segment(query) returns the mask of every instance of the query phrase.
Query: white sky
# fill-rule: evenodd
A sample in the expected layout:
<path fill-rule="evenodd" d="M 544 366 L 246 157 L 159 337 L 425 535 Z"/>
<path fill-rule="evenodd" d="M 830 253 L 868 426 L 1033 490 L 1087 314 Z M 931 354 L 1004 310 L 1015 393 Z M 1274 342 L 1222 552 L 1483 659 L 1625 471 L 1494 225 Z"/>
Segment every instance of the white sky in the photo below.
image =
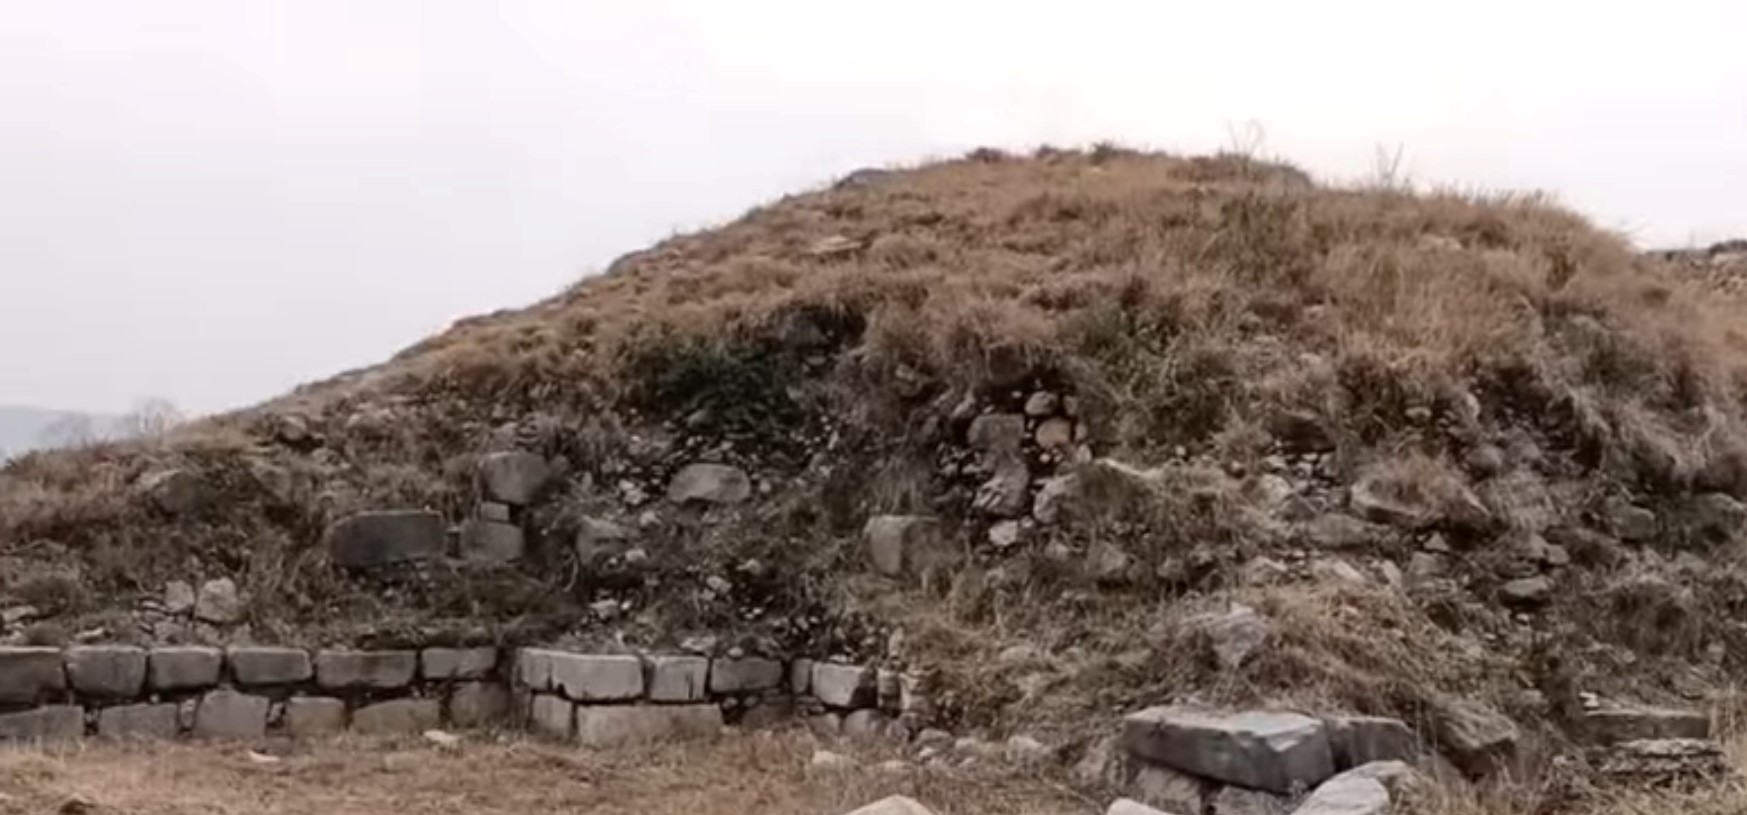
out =
<path fill-rule="evenodd" d="M 115 411 L 150 393 L 199 411 L 242 405 L 335 371 L 376 361 L 464 315 L 531 302 L 667 233 L 722 221 L 761 201 L 859 167 L 955 153 L 982 144 L 1023 147 L 1104 139 L 1185 151 L 1218 150 L 1256 121 L 1265 133 L 1264 153 L 1289 158 L 1325 179 L 1366 175 L 1379 145 L 1400 145 L 1415 179 L 1470 187 L 1547 189 L 1599 221 L 1653 245 L 1747 234 L 1747 4 L 1739 0 L 1636 2 L 1541 0 L 1134 0 L 837 3 L 823 0 L 282 0 L 0 0 L 0 402 Z"/>

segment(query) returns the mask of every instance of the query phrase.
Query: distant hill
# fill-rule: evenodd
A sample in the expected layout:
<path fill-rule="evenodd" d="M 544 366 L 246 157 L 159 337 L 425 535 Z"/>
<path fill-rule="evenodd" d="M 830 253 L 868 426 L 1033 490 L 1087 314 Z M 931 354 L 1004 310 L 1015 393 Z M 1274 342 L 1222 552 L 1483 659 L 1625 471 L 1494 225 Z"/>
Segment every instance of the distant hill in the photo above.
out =
<path fill-rule="evenodd" d="M 76 423 L 88 428 L 93 435 L 106 435 L 113 429 L 115 417 L 69 411 L 10 405 L 0 405 L 0 460 L 37 448 L 51 445 L 54 441 L 52 431 L 59 428 L 75 429 Z"/>

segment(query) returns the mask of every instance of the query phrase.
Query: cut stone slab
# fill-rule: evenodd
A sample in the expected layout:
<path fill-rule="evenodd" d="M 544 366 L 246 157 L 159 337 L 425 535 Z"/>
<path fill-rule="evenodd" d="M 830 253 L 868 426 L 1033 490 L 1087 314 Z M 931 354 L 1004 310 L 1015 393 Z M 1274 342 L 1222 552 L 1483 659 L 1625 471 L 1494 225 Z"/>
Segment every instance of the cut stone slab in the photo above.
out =
<path fill-rule="evenodd" d="M 1240 786 L 1286 794 L 1318 784 L 1334 774 L 1333 756 L 1323 721 L 1289 712 L 1251 711 L 1233 714 L 1216 713 L 1187 707 L 1172 706 L 1152 708 L 1129 715 L 1124 721 L 1124 745 L 1133 755 L 1194 775 Z"/>
<path fill-rule="evenodd" d="M 1420 755 L 1418 738 L 1404 722 L 1393 718 L 1360 716 L 1327 717 L 1329 737 L 1337 769 L 1348 769 L 1375 762 L 1390 761 L 1412 762 Z"/>
<path fill-rule="evenodd" d="M 269 686 L 294 684 L 307 681 L 314 675 L 310 656 L 307 651 L 295 648 L 256 646 L 238 646 L 228 649 L 227 656 L 233 675 L 238 683 L 247 686 Z"/>
<path fill-rule="evenodd" d="M 729 505 L 742 503 L 751 497 L 752 487 L 750 479 L 743 470 L 725 464 L 699 463 L 686 466 L 675 475 L 669 485 L 667 496 L 670 501 L 682 504 L 692 502 Z"/>
<path fill-rule="evenodd" d="M 592 655 L 561 653 L 553 653 L 550 657 L 552 686 L 567 698 L 581 702 L 618 701 L 633 700 L 643 696 L 644 681 L 641 661 L 637 656 L 621 655 Z"/>
<path fill-rule="evenodd" d="M 835 663 L 814 663 L 812 675 L 812 694 L 826 705 L 839 708 L 854 708 L 866 706 L 874 701 L 876 693 L 876 674 L 865 666 L 850 665 Z"/>
<path fill-rule="evenodd" d="M 337 734 L 344 730 L 347 723 L 347 709 L 343 700 L 330 697 L 310 697 L 300 696 L 288 699 L 285 704 L 285 723 L 287 731 L 293 738 L 305 738 Z"/>
<path fill-rule="evenodd" d="M 325 535 L 325 547 L 334 563 L 344 568 L 370 568 L 433 559 L 443 555 L 446 539 L 444 523 L 439 513 L 426 510 L 389 510 L 361 512 L 344 518 L 331 525 Z"/>
<path fill-rule="evenodd" d="M 450 698 L 449 707 L 450 720 L 456 727 L 481 727 L 499 724 L 507 720 L 510 707 L 510 695 L 508 689 L 501 684 L 489 682 L 464 682 L 455 686 Z"/>
<path fill-rule="evenodd" d="M 405 687 L 411 683 L 417 668 L 417 651 L 344 651 L 330 650 L 318 652 L 315 659 L 315 672 L 317 684 L 324 689 L 395 689 Z"/>
<path fill-rule="evenodd" d="M 267 697 L 248 694 L 228 689 L 220 689 L 209 692 L 201 698 L 196 708 L 192 734 L 198 737 L 218 739 L 258 739 L 264 735 L 271 701 Z"/>
<path fill-rule="evenodd" d="M 66 688 L 66 682 L 61 651 L 55 648 L 39 647 L 0 647 L 0 704 L 32 704 L 47 695 L 58 693 Z"/>
<path fill-rule="evenodd" d="M 83 736 L 85 729 L 84 709 L 75 705 L 52 705 L 14 713 L 0 714 L 0 743 L 27 743 L 71 740 Z"/>
<path fill-rule="evenodd" d="M 97 722 L 97 732 L 100 737 L 117 739 L 128 738 L 167 740 L 175 738 L 179 730 L 178 713 L 179 705 L 172 703 L 118 706 L 106 708 L 99 712 Z"/>
<path fill-rule="evenodd" d="M 535 692 L 546 691 L 552 689 L 552 677 L 553 659 L 564 654 L 561 652 L 544 649 L 523 648 L 516 652 L 515 680 L 521 686 Z"/>
<path fill-rule="evenodd" d="M 1521 733 L 1512 720 L 1478 703 L 1465 701 L 1447 702 L 1437 710 L 1436 726 L 1439 746 L 1460 769 L 1472 776 L 1488 775 L 1514 756 Z"/>
<path fill-rule="evenodd" d="M 80 694 L 109 699 L 131 699 L 139 696 L 145 684 L 147 655 L 143 649 L 131 646 L 76 646 L 64 652 L 69 683 Z"/>
<path fill-rule="evenodd" d="M 1391 799 L 1389 791 L 1380 781 L 1363 775 L 1351 774 L 1341 774 L 1320 785 L 1299 807 L 1293 815 L 1387 815 L 1391 809 Z"/>
<path fill-rule="evenodd" d="M 648 706 L 577 706 L 576 711 L 576 741 L 585 748 L 611 748 L 662 741 L 713 736 L 723 727 L 721 708 L 710 704 L 694 705 Z"/>
<path fill-rule="evenodd" d="M 148 683 L 154 691 L 172 691 L 203 689 L 217 685 L 223 661 L 223 652 L 215 648 L 192 646 L 156 647 L 148 653 Z"/>
<path fill-rule="evenodd" d="M 460 533 L 460 554 L 463 559 L 477 563 L 510 563 L 521 559 L 525 549 L 525 535 L 521 527 L 512 524 L 475 518 L 464 521 Z"/>
<path fill-rule="evenodd" d="M 512 505 L 526 505 L 532 502 L 552 477 L 552 470 L 544 457 L 525 451 L 513 451 L 487 454 L 480 459 L 477 472 L 480 488 L 486 499 Z"/>
<path fill-rule="evenodd" d="M 1712 733 L 1711 722 L 1706 714 L 1694 711 L 1645 707 L 1593 710 L 1583 716 L 1583 731 L 1593 742 L 1608 744 L 1648 739 L 1709 739 Z"/>
<path fill-rule="evenodd" d="M 796 660 L 789 665 L 789 691 L 792 696 L 798 697 L 807 695 L 811 692 L 814 661 L 805 658 Z"/>
<path fill-rule="evenodd" d="M 708 686 L 711 663 L 707 658 L 692 656 L 659 656 L 649 658 L 648 699 L 657 702 L 695 702 L 704 700 Z"/>
<path fill-rule="evenodd" d="M 538 694 L 532 697 L 530 709 L 530 726 L 535 733 L 544 737 L 568 741 L 573 737 L 575 720 L 574 712 L 576 708 L 574 704 L 560 697 L 547 694 Z"/>
<path fill-rule="evenodd" d="M 1105 815 L 1180 815 L 1176 812 L 1167 812 L 1130 799 L 1118 799 L 1111 804 L 1106 811 Z M 1185 813 L 1185 815 L 1196 815 L 1196 813 Z"/>
<path fill-rule="evenodd" d="M 351 729 L 357 732 L 376 735 L 402 735 L 419 733 L 439 726 L 441 718 L 439 701 L 432 699 L 409 699 L 390 700 L 364 706 L 353 712 L 351 720 Z"/>
<path fill-rule="evenodd" d="M 883 575 L 895 577 L 903 574 L 907 563 L 911 563 L 920 551 L 938 548 L 940 524 L 934 517 L 913 515 L 880 515 L 869 518 L 864 527 L 863 535 L 870 560 L 877 571 Z"/>
<path fill-rule="evenodd" d="M 852 811 L 847 815 L 934 815 L 931 811 L 914 800 L 903 796 L 892 796 L 867 805 Z"/>
<path fill-rule="evenodd" d="M 712 693 L 723 694 L 734 694 L 779 689 L 785 676 L 782 663 L 774 660 L 753 657 L 738 659 L 718 659 L 712 663 L 709 680 L 709 688 Z"/>
<path fill-rule="evenodd" d="M 498 660 L 498 651 L 494 648 L 475 648 L 465 649 L 443 648 L 427 648 L 420 652 L 420 675 L 427 680 L 478 679 L 489 676 L 495 668 Z"/>

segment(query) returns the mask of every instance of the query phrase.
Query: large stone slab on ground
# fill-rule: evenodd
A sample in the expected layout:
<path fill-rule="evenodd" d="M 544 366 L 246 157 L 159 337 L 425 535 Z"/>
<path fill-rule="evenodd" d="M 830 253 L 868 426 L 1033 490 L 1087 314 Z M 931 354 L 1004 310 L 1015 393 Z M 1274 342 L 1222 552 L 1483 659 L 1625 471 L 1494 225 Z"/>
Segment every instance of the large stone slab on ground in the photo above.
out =
<path fill-rule="evenodd" d="M 864 527 L 863 535 L 869 558 L 876 571 L 882 574 L 895 577 L 904 573 L 907 564 L 913 564 L 922 559 L 919 555 L 939 547 L 940 525 L 936 518 L 927 516 L 905 515 L 880 515 L 869 518 Z"/>
<path fill-rule="evenodd" d="M 1188 707 L 1170 706 L 1152 708 L 1129 715 L 1124 722 L 1124 744 L 1131 754 L 1194 775 L 1256 789 L 1286 793 L 1316 785 L 1334 774 L 1333 756 L 1323 721 L 1289 712 L 1252 711 L 1234 714 L 1218 713 Z"/>
<path fill-rule="evenodd" d="M 649 658 L 648 699 L 657 702 L 689 702 L 700 701 L 705 698 L 709 682 L 710 662 L 707 658 L 694 656 L 659 656 Z"/>
<path fill-rule="evenodd" d="M 1341 774 L 1318 786 L 1314 792 L 1300 804 L 1294 815 L 1387 815 L 1391 808 L 1391 798 L 1388 789 L 1378 780 L 1358 774 Z"/>
<path fill-rule="evenodd" d="M 197 704 L 194 718 L 193 733 L 196 737 L 222 739 L 256 739 L 264 736 L 270 703 L 267 697 L 248 694 L 228 689 L 219 689 L 205 694 Z"/>
<path fill-rule="evenodd" d="M 553 476 L 551 468 L 543 457 L 523 450 L 487 454 L 480 459 L 477 471 L 478 481 L 482 493 L 487 499 L 511 505 L 528 505 Z"/>
<path fill-rule="evenodd" d="M 450 720 L 456 727 L 481 727 L 499 724 L 507 719 L 510 707 L 510 694 L 508 689 L 501 684 L 489 682 L 464 682 L 456 685 L 452 692 L 449 703 Z"/>
<path fill-rule="evenodd" d="M 357 513 L 335 522 L 326 532 L 324 545 L 333 563 L 344 568 L 369 568 L 437 558 L 443 554 L 445 547 L 445 527 L 442 517 L 436 512 L 425 510 L 388 510 Z"/>
<path fill-rule="evenodd" d="M 1456 766 L 1471 776 L 1486 775 L 1508 764 L 1515 754 L 1521 732 L 1512 720 L 1477 702 L 1459 701 L 1442 704 L 1436 711 L 1436 729 L 1440 748 Z"/>
<path fill-rule="evenodd" d="M 934 815 L 931 811 L 914 800 L 903 796 L 892 796 L 867 805 L 854 810 L 846 815 Z"/>
<path fill-rule="evenodd" d="M 216 648 L 193 646 L 154 647 L 148 654 L 148 684 L 153 691 L 174 691 L 203 689 L 217 685 L 223 661 L 223 652 Z"/>
<path fill-rule="evenodd" d="M 465 560 L 477 563 L 510 563 L 521 559 L 525 549 L 525 535 L 522 527 L 513 524 L 476 518 L 464 522 L 459 533 L 460 555 Z"/>
<path fill-rule="evenodd" d="M 98 735 L 107 738 L 139 738 L 165 740 L 173 739 L 179 732 L 178 713 L 179 706 L 173 703 L 117 706 L 106 708 L 99 712 L 97 722 Z"/>
<path fill-rule="evenodd" d="M 1414 761 L 1420 753 L 1417 737 L 1404 722 L 1393 718 L 1361 716 L 1335 716 L 1326 718 L 1331 746 L 1338 769 L 1348 769 L 1378 761 Z"/>
<path fill-rule="evenodd" d="M 569 699 L 580 702 L 621 701 L 637 699 L 643 695 L 644 681 L 641 661 L 637 656 L 621 655 L 592 655 L 561 653 L 552 653 L 550 657 L 552 686 Z"/>
<path fill-rule="evenodd" d="M 766 691 L 779 688 L 784 680 L 784 669 L 782 663 L 770 659 L 749 657 L 738 659 L 718 659 L 712 662 L 709 679 L 709 688 L 712 693 L 731 694 Z"/>
<path fill-rule="evenodd" d="M 132 646 L 76 646 L 64 652 L 69 683 L 80 694 L 109 699 L 131 699 L 140 695 L 146 680 L 147 656 L 143 649 Z"/>
<path fill-rule="evenodd" d="M 427 648 L 420 652 L 420 673 L 423 678 L 431 680 L 478 679 L 489 676 L 495 668 L 498 660 L 498 653 L 495 648 L 483 647 L 466 649 L 444 648 Z"/>
<path fill-rule="evenodd" d="M 409 698 L 384 701 L 364 706 L 353 712 L 351 719 L 351 729 L 357 732 L 376 735 L 394 735 L 415 734 L 437 727 L 441 721 L 440 704 L 436 699 L 413 699 Z"/>
<path fill-rule="evenodd" d="M 576 741 L 584 747 L 609 748 L 680 739 L 712 736 L 719 732 L 723 724 L 721 709 L 711 704 L 692 705 L 630 706 L 577 706 L 576 711 Z"/>
<path fill-rule="evenodd" d="M 395 689 L 405 687 L 410 684 L 417 670 L 417 651 L 343 651 L 320 651 L 315 657 L 315 672 L 317 684 L 324 689 Z"/>
<path fill-rule="evenodd" d="M 19 712 L 0 714 L 0 743 L 24 743 L 42 741 L 59 741 L 79 738 L 84 734 L 85 720 L 83 708 L 75 705 L 52 705 Z"/>
<path fill-rule="evenodd" d="M 55 648 L 37 647 L 0 647 L 0 704 L 31 704 L 45 696 L 65 690 L 66 682 L 61 651 Z"/>
<path fill-rule="evenodd" d="M 863 707 L 872 703 L 876 693 L 876 676 L 874 671 L 865 666 L 822 662 L 813 664 L 812 679 L 812 694 L 826 705 L 841 708 Z"/>
<path fill-rule="evenodd" d="M 287 732 L 294 738 L 306 738 L 336 734 L 344 730 L 347 722 L 347 710 L 344 700 L 330 697 L 306 697 L 300 696 L 287 699 L 285 705 L 285 724 Z"/>
<path fill-rule="evenodd" d="M 1585 736 L 1598 743 L 1607 744 L 1647 739 L 1706 739 L 1711 737 L 1711 721 L 1704 712 L 1646 707 L 1593 710 L 1584 714 L 1582 726 Z"/>
<path fill-rule="evenodd" d="M 750 479 L 744 471 L 732 466 L 708 463 L 699 463 L 686 466 L 677 473 L 670 482 L 667 494 L 668 499 L 675 503 L 740 504 L 751 496 L 752 488 Z"/>
<path fill-rule="evenodd" d="M 529 713 L 530 729 L 537 734 L 549 738 L 564 740 L 569 740 L 574 732 L 576 705 L 560 697 L 547 694 L 537 694 L 532 697 Z"/>
<path fill-rule="evenodd" d="M 314 675 L 311 658 L 307 651 L 295 648 L 256 646 L 239 646 L 230 648 L 226 653 L 232 673 L 238 683 L 247 686 L 269 686 L 294 684 L 307 681 Z"/>

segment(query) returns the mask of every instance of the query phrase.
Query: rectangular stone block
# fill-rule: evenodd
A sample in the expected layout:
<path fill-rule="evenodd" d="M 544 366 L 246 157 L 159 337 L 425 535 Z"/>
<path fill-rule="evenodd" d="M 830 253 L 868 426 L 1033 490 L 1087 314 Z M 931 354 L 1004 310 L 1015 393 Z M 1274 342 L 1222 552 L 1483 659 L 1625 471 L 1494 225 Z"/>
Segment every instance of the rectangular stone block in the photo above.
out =
<path fill-rule="evenodd" d="M 60 649 L 41 647 L 0 647 L 0 704 L 32 704 L 47 696 L 61 692 L 67 687 Z"/>
<path fill-rule="evenodd" d="M 294 738 L 305 738 L 330 735 L 343 731 L 347 722 L 346 704 L 340 699 L 329 697 L 292 697 L 285 702 L 285 724 L 288 734 Z"/>
<path fill-rule="evenodd" d="M 562 652 L 545 649 L 524 648 L 516 651 L 516 660 L 515 681 L 522 687 L 535 692 L 543 692 L 552 689 L 552 674 L 553 658 Z"/>
<path fill-rule="evenodd" d="M 865 666 L 850 665 L 835 663 L 814 663 L 812 675 L 812 694 L 826 705 L 839 708 L 857 708 L 871 705 L 875 701 L 876 673 Z"/>
<path fill-rule="evenodd" d="M 643 682 L 642 662 L 637 656 L 621 655 L 594 655 L 555 653 L 550 657 L 552 686 L 570 700 L 584 702 L 636 700 L 643 695 Z"/>
<path fill-rule="evenodd" d="M 60 741 L 75 739 L 83 736 L 85 728 L 84 709 L 75 705 L 52 705 L 14 713 L 0 714 L 0 743 L 22 743 Z"/>
<path fill-rule="evenodd" d="M 315 659 L 316 682 L 322 689 L 393 689 L 405 687 L 411 683 L 417 669 L 417 653 L 413 651 L 351 651 L 325 650 L 318 653 Z"/>
<path fill-rule="evenodd" d="M 814 661 L 810 659 L 796 659 L 789 667 L 789 692 L 794 696 L 805 696 L 811 692 Z"/>
<path fill-rule="evenodd" d="M 717 659 L 712 663 L 709 684 L 711 693 L 724 694 L 750 693 L 778 689 L 784 680 L 784 671 L 781 662 L 762 658 L 743 658 L 739 659 Z"/>
<path fill-rule="evenodd" d="M 649 658 L 648 699 L 657 702 L 692 702 L 704 700 L 711 663 L 707 658 L 691 656 L 658 656 Z"/>
<path fill-rule="evenodd" d="M 1123 735 L 1124 746 L 1134 756 L 1194 775 L 1244 787 L 1285 794 L 1314 787 L 1334 774 L 1334 760 L 1324 721 L 1288 712 L 1256 711 L 1228 714 L 1177 706 L 1149 708 L 1125 717 Z"/>
<path fill-rule="evenodd" d="M 364 706 L 353 712 L 351 724 L 352 731 L 375 735 L 393 735 L 414 734 L 435 728 L 440 724 L 440 706 L 436 699 L 408 699 L 391 700 Z"/>
<path fill-rule="evenodd" d="M 179 732 L 178 715 L 179 705 L 172 703 L 117 706 L 106 708 L 99 712 L 97 722 L 98 736 L 114 739 L 146 739 L 167 740 L 174 739 Z"/>
<path fill-rule="evenodd" d="M 246 686 L 270 686 L 296 684 L 307 681 L 314 675 L 309 653 L 303 649 L 279 647 L 240 646 L 230 648 L 227 652 L 227 658 L 231 666 L 231 671 L 237 682 Z"/>
<path fill-rule="evenodd" d="M 148 656 L 148 684 L 151 689 L 157 691 L 173 691 L 203 689 L 217 685 L 223 661 L 223 652 L 215 648 L 188 646 L 184 647 L 163 647 L 151 649 Z"/>
<path fill-rule="evenodd" d="M 144 687 L 146 672 L 146 653 L 143 649 L 131 646 L 107 645 L 103 646 L 76 646 L 65 651 L 66 668 L 69 684 L 80 694 L 108 699 L 131 699 L 139 696 Z"/>
<path fill-rule="evenodd" d="M 549 738 L 569 741 L 574 732 L 574 704 L 557 696 L 548 694 L 537 694 L 532 697 L 530 709 L 530 729 L 537 734 Z"/>
<path fill-rule="evenodd" d="M 270 703 L 268 698 L 226 689 L 220 689 L 206 693 L 197 704 L 192 731 L 196 737 L 219 739 L 258 739 L 264 735 Z"/>
<path fill-rule="evenodd" d="M 585 747 L 603 749 L 681 739 L 712 736 L 719 732 L 723 724 L 720 707 L 709 704 L 690 705 L 636 706 L 577 706 L 576 711 L 576 742 Z"/>
<path fill-rule="evenodd" d="M 506 723 L 510 708 L 510 694 L 507 687 L 493 682 L 464 682 L 456 685 L 450 697 L 449 713 L 451 723 L 458 727 L 485 727 Z"/>
<path fill-rule="evenodd" d="M 1584 734 L 1597 743 L 1610 744 L 1647 739 L 1705 739 L 1711 737 L 1711 723 L 1708 715 L 1702 712 L 1659 708 L 1618 708 L 1589 711 L 1585 713 L 1582 721 Z"/>
<path fill-rule="evenodd" d="M 495 668 L 498 660 L 497 648 L 484 647 L 463 649 L 447 648 L 426 648 L 420 654 L 420 673 L 423 678 L 431 680 L 479 679 L 489 676 Z"/>

